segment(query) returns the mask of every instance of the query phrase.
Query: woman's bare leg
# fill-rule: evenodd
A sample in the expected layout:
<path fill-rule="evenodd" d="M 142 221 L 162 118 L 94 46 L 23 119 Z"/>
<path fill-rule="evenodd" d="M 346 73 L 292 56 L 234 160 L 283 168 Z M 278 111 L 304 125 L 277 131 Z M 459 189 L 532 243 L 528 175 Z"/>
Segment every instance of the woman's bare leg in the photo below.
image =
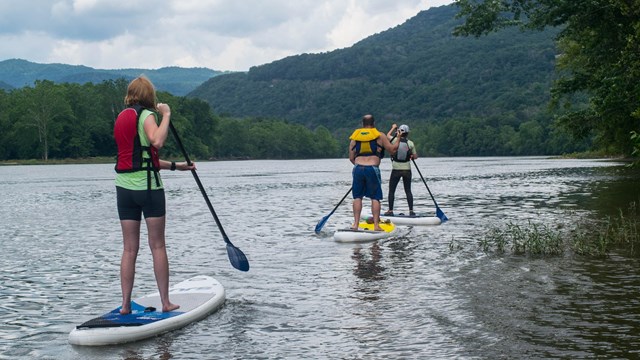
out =
<path fill-rule="evenodd" d="M 168 289 L 169 285 L 169 266 L 165 243 L 165 216 L 160 217 L 146 218 L 148 232 L 148 240 L 152 255 L 155 276 L 162 304 L 162 311 L 165 312 L 175 310 L 179 308 L 180 305 L 172 304 L 169 299 L 169 293 Z"/>
<path fill-rule="evenodd" d="M 140 232 L 140 221 L 132 220 L 121 220 L 121 225 L 123 237 L 123 249 L 120 270 L 122 297 L 122 307 L 120 311 L 121 314 L 127 314 L 131 312 L 131 296 L 134 282 L 136 261 L 139 248 Z"/>

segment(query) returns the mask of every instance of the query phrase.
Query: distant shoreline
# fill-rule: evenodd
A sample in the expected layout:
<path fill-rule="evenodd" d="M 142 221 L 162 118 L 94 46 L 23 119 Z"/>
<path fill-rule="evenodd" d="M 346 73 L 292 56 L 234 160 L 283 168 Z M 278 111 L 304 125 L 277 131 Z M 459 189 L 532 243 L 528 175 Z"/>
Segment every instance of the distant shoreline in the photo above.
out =
<path fill-rule="evenodd" d="M 56 159 L 43 160 L 41 159 L 22 159 L 18 160 L 14 159 L 10 160 L 0 160 L 0 166 L 31 165 L 51 165 L 74 164 L 100 164 L 115 163 L 115 158 L 109 157 L 93 157 L 89 158 L 78 158 Z"/>
<path fill-rule="evenodd" d="M 114 164 L 115 166 L 116 161 L 115 157 L 87 157 L 83 158 L 50 159 L 46 161 L 41 159 L 22 159 L 0 160 L 0 166 L 36 165 L 58 165 L 81 164 Z M 195 162 L 210 161 L 234 161 L 253 160 L 257 160 L 250 157 L 242 156 L 244 157 L 240 157 L 218 158 L 214 157 L 207 159 L 191 159 Z M 175 158 L 167 157 L 162 160 L 175 161 L 184 161 L 184 158 Z M 280 160 L 297 160 L 295 159 L 277 159 Z M 263 160 L 269 160 L 268 158 Z"/>
<path fill-rule="evenodd" d="M 22 159 L 0 160 L 0 166 L 36 165 L 58 165 L 81 164 L 115 164 L 116 160 L 114 157 L 88 157 L 85 158 L 50 159 L 46 161 L 41 159 Z M 553 155 L 543 156 L 552 159 L 604 159 L 609 161 L 632 162 L 638 160 L 618 155 L 607 155 L 599 153 L 588 152 L 586 153 L 577 153 L 558 155 Z M 248 157 L 218 158 L 213 157 L 208 159 L 194 159 L 194 162 L 205 161 L 235 161 L 258 160 L 302 160 L 300 159 L 255 159 Z M 168 158 L 165 160 L 183 161 L 183 159 L 177 158 L 174 159 Z"/>

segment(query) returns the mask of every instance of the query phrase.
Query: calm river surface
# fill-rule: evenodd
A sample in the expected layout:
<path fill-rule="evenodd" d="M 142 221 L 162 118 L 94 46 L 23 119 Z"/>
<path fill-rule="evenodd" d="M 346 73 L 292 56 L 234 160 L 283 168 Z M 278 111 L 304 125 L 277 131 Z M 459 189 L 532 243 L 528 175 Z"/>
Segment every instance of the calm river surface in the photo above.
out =
<path fill-rule="evenodd" d="M 605 216 L 639 198 L 637 185 L 620 164 L 604 161 L 533 158 L 453 158 L 421 159 L 417 162 L 439 206 L 451 220 L 438 227 L 403 227 L 398 238 L 359 245 L 334 243 L 331 232 L 350 223 L 350 198 L 331 217 L 318 237 L 313 230 L 317 222 L 329 213 L 350 187 L 349 160 L 199 162 L 199 175 L 232 242 L 246 253 L 252 268 L 247 274 L 230 267 L 223 240 L 190 173 L 163 171 L 168 203 L 167 242 L 173 283 L 201 274 L 213 276 L 225 286 L 228 298 L 223 308 L 200 322 L 150 340 L 117 346 L 89 348 L 69 346 L 67 336 L 74 326 L 120 304 L 119 267 L 121 236 L 116 212 L 113 165 L 1 166 L 0 176 L 0 359 L 398 359 L 595 358 L 637 358 L 640 354 L 640 282 L 638 261 L 613 254 L 608 259 L 587 259 L 575 256 L 535 257 L 487 254 L 479 250 L 478 241 L 489 224 L 522 223 L 569 224 L 579 218 Z M 148 246 L 143 242 L 138 261 L 134 298 L 156 290 Z M 415 170 L 413 188 L 417 211 L 434 214 L 435 205 Z M 396 211 L 406 211 L 406 201 L 399 185 Z M 382 168 L 385 192 L 391 164 L 385 159 Z"/>

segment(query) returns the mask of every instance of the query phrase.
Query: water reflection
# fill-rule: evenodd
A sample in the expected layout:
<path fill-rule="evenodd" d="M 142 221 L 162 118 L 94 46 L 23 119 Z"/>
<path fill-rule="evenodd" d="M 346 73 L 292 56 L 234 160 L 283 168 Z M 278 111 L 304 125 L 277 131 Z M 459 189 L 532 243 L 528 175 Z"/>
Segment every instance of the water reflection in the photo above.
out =
<path fill-rule="evenodd" d="M 405 234 L 403 234 L 386 242 L 384 246 L 390 250 L 389 257 L 390 264 L 391 264 L 394 271 L 399 273 L 406 274 L 408 270 L 412 267 L 415 262 L 416 250 L 418 248 L 418 244 L 412 239 L 411 232 L 411 227 Z"/>
<path fill-rule="evenodd" d="M 382 274 L 385 269 L 380 263 L 382 258 L 381 249 L 379 243 L 376 241 L 370 245 L 368 253 L 359 246 L 356 246 L 353 250 L 352 258 L 357 262 L 353 272 L 359 278 L 366 281 L 375 281 L 384 280 L 385 276 Z"/>
<path fill-rule="evenodd" d="M 84 359 L 96 359 L 105 358 L 106 354 L 109 358 L 118 358 L 124 360 L 145 360 L 150 359 L 167 360 L 181 357 L 173 355 L 176 351 L 172 350 L 176 338 L 170 334 L 165 334 L 153 338 L 133 343 L 128 343 L 116 345 L 89 347 L 83 346 L 71 346 L 75 355 L 71 358 Z"/>
<path fill-rule="evenodd" d="M 640 177 L 640 169 L 622 167 L 624 168 L 604 168 L 596 170 L 601 176 L 605 177 L 606 181 L 596 181 L 587 186 L 592 195 L 584 198 L 583 206 L 593 211 L 602 218 L 613 215 L 617 215 L 620 210 L 626 212 L 629 208 L 630 202 L 640 203 L 640 186 L 638 186 L 638 180 Z"/>
<path fill-rule="evenodd" d="M 173 354 L 170 350 L 173 342 L 173 337 L 165 335 L 161 337 L 161 339 L 157 341 L 157 345 L 155 348 L 155 353 L 149 356 L 145 356 L 143 351 L 135 348 L 130 348 L 124 351 L 122 355 L 122 360 L 142 360 L 151 359 L 168 360 L 174 358 Z"/>

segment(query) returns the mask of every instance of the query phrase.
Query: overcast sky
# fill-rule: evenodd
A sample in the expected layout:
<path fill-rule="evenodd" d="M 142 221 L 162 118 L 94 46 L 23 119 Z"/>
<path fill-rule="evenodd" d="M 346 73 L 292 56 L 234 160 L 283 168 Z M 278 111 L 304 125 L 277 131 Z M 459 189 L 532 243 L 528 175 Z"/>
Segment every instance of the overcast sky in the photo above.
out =
<path fill-rule="evenodd" d="M 252 66 L 264 64 L 295 54 L 324 52 L 347 47 L 371 35 L 399 25 L 429 7 L 450 4 L 452 0 L 180 0 L 0 0 L 0 60 L 18 58 L 39 63 L 61 63 L 88 66 L 101 69 L 136 68 L 154 69 L 169 66 L 192 67 L 205 67 L 217 70 L 246 71 Z"/>

